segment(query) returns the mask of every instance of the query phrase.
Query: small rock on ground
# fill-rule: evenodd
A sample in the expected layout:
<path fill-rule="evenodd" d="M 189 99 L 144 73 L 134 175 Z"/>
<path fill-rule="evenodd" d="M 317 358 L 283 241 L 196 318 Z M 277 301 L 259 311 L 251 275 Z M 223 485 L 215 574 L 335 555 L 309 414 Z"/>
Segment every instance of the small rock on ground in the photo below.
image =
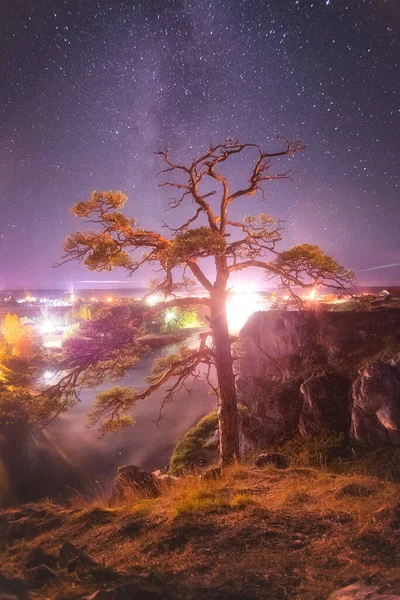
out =
<path fill-rule="evenodd" d="M 288 457 L 284 455 L 277 453 L 273 452 L 269 452 L 265 454 L 260 454 L 255 460 L 254 465 L 257 467 L 262 467 L 270 465 L 274 465 L 277 469 L 285 469 L 290 466 L 290 462 Z"/>

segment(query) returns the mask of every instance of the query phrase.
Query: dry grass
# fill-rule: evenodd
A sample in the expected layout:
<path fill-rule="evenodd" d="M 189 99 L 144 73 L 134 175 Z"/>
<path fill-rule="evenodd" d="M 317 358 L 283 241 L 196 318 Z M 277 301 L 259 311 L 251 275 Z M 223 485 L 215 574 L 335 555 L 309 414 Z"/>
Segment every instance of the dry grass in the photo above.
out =
<path fill-rule="evenodd" d="M 393 515 L 399 496 L 399 486 L 391 482 L 383 482 L 369 476 L 334 474 L 323 468 L 317 469 L 295 467 L 281 472 L 273 467 L 258 469 L 237 465 L 226 470 L 219 480 L 203 480 L 193 475 L 182 479 L 174 486 L 165 488 L 161 497 L 153 500 L 133 496 L 125 505 L 110 509 L 101 497 L 89 503 L 87 499 L 76 497 L 68 508 L 45 502 L 33 507 L 29 516 L 26 509 L 0 514 L 0 521 L 22 521 L 21 537 L 8 537 L 1 555 L 2 571 L 9 575 L 29 577 L 28 565 L 35 553 L 43 552 L 60 576 L 60 582 L 41 585 L 31 583 L 32 589 L 44 598 L 76 598 L 83 594 L 127 580 L 149 581 L 155 578 L 169 589 L 170 598 L 192 598 L 198 600 L 292 598 L 314 600 L 326 598 L 332 591 L 354 579 L 374 577 L 378 571 L 382 580 L 392 581 L 400 576 L 400 525 Z M 70 572 L 57 563 L 58 550 L 65 540 L 81 548 L 107 569 L 102 581 L 101 571 L 79 570 Z"/>

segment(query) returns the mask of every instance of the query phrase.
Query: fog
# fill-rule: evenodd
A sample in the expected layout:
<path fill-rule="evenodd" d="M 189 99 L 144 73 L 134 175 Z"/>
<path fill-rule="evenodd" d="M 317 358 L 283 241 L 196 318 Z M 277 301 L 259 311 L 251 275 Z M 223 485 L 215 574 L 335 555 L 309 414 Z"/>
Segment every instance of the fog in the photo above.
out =
<path fill-rule="evenodd" d="M 86 413 L 91 407 L 97 393 L 116 385 L 109 383 L 96 388 L 83 390 L 80 403 L 41 431 L 30 431 L 26 434 L 22 433 L 12 450 L 14 457 L 3 457 L 0 461 L 0 505 L 7 505 L 36 500 L 43 497 L 67 498 L 77 492 L 88 494 L 107 493 L 114 479 L 118 466 L 133 463 L 151 471 L 167 466 L 174 445 L 201 417 L 216 407 L 215 395 L 209 395 L 206 383 L 194 381 L 189 385 L 190 395 L 185 389 L 176 394 L 173 401 L 164 406 L 162 419 L 157 423 L 163 390 L 158 390 L 150 397 L 138 403 L 133 413 L 136 423 L 122 431 L 99 439 L 97 430 L 86 428 Z M 146 387 L 145 376 L 149 374 L 154 358 L 174 352 L 177 346 L 172 346 L 151 353 L 143 358 L 119 381 L 118 385 L 129 386 L 141 391 Z"/>

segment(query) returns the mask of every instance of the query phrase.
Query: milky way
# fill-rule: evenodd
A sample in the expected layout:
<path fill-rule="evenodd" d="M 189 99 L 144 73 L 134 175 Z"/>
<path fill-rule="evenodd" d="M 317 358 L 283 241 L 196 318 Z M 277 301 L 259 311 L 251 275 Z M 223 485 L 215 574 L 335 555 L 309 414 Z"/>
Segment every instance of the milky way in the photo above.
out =
<path fill-rule="evenodd" d="M 294 180 L 269 184 L 265 198 L 254 196 L 233 209 L 236 217 L 263 211 L 285 220 L 287 245 L 306 241 L 319 244 L 344 264 L 359 271 L 359 282 L 400 283 L 400 266 L 370 271 L 373 266 L 398 264 L 400 255 L 399 149 L 400 119 L 399 107 L 400 11 L 398 0 L 150 0 L 144 1 L 4 0 L 3 16 L 2 126 L 1 256 L 0 287 L 54 287 L 91 279 L 83 266 L 73 265 L 54 270 L 51 263 L 61 255 L 63 238 L 80 225 L 67 211 L 74 202 L 87 199 L 93 189 L 121 189 L 130 197 L 127 212 L 139 218 L 141 226 L 159 228 L 168 200 L 165 190 L 158 188 L 155 173 L 161 168 L 154 151 L 166 145 L 178 159 L 191 158 L 213 141 L 218 142 L 229 136 L 258 143 L 264 148 L 275 147 L 277 134 L 305 141 L 307 151 L 294 157 L 289 166 L 298 172 Z M 251 155 L 236 164 L 230 175 L 237 181 L 247 177 Z M 169 213 L 167 221 L 174 226 L 180 215 Z M 117 280 L 124 276 L 118 272 L 109 279 Z M 96 280 L 108 277 L 95 273 Z"/>

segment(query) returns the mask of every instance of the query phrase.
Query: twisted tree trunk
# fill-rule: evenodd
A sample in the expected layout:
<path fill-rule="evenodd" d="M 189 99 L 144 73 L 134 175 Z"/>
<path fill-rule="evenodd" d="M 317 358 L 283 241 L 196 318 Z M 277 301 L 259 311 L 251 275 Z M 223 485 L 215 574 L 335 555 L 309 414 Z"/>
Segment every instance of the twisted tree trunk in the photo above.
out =
<path fill-rule="evenodd" d="M 220 439 L 220 466 L 226 466 L 239 459 L 239 446 L 237 400 L 235 381 L 233 370 L 233 361 L 231 351 L 231 343 L 228 328 L 226 312 L 226 292 L 221 291 L 212 295 L 211 314 L 211 326 L 213 338 L 215 364 L 219 389 L 218 400 L 219 429 Z"/>

